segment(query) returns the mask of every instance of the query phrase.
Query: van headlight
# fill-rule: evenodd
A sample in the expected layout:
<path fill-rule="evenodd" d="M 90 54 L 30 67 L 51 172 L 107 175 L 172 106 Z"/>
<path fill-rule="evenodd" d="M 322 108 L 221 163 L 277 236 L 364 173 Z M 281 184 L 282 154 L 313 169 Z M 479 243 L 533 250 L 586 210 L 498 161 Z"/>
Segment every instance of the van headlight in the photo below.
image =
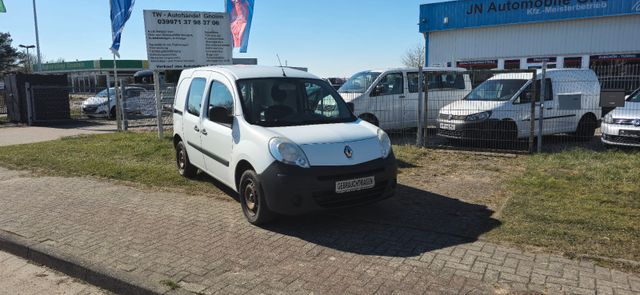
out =
<path fill-rule="evenodd" d="M 378 139 L 380 145 L 382 158 L 387 158 L 390 153 L 391 149 L 391 141 L 388 135 L 382 129 L 378 129 L 377 134 Z"/>
<path fill-rule="evenodd" d="M 604 117 L 603 122 L 607 124 L 613 124 L 614 122 L 613 117 L 611 113 L 608 114 Z"/>
<path fill-rule="evenodd" d="M 274 137 L 269 142 L 269 149 L 271 154 L 276 160 L 281 162 L 285 164 L 294 165 L 304 168 L 310 168 L 309 162 L 305 154 L 301 148 L 296 144 L 289 140 L 285 138 Z"/>
<path fill-rule="evenodd" d="M 491 111 L 485 111 L 487 112 L 475 113 L 477 114 L 468 115 L 465 119 L 465 121 L 483 121 L 489 119 L 491 115 Z"/>

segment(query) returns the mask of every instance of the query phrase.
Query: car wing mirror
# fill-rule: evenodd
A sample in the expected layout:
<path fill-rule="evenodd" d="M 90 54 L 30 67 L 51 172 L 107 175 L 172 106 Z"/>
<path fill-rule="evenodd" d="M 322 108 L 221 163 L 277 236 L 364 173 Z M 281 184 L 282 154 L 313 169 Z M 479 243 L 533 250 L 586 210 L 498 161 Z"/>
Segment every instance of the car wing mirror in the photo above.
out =
<path fill-rule="evenodd" d="M 225 124 L 232 124 L 233 120 L 233 117 L 228 109 L 224 107 L 218 107 L 220 106 L 216 107 L 211 107 L 210 106 L 208 116 L 209 114 L 209 119 L 214 122 Z"/>

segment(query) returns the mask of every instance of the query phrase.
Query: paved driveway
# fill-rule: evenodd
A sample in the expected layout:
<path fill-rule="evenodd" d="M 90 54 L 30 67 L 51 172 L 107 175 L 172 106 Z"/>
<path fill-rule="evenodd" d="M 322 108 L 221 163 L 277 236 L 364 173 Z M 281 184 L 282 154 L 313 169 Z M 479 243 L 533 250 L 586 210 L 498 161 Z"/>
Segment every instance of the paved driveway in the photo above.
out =
<path fill-rule="evenodd" d="M 363 294 L 382 293 L 488 294 L 506 291 L 534 291 L 555 294 L 632 294 L 640 291 L 640 280 L 637 276 L 545 253 L 530 253 L 473 239 L 498 224 L 486 208 L 411 188 L 401 186 L 398 193 L 403 197 L 355 210 L 331 212 L 296 218 L 285 218 L 266 228 L 253 227 L 244 220 L 238 203 L 231 197 L 225 199 L 165 192 L 146 191 L 102 181 L 80 178 L 36 177 L 0 168 L 0 237 L 16 236 L 61 257 L 70 257 L 77 261 L 157 292 L 167 292 L 170 286 L 180 286 L 180 290 L 206 294 L 275 293 Z"/>
<path fill-rule="evenodd" d="M 39 127 L 35 126 L 25 127 L 4 127 L 0 128 L 0 146 L 23 144 L 54 140 L 64 137 L 91 134 L 95 134 L 111 132 L 115 132 L 115 125 L 109 124 L 76 124 L 72 125 L 51 127 Z"/>

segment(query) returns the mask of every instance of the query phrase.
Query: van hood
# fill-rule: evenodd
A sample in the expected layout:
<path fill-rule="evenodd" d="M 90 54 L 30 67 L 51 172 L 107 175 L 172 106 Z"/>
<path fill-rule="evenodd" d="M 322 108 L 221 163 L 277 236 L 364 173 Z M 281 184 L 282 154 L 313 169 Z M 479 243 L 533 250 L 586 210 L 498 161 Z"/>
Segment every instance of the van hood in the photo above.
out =
<path fill-rule="evenodd" d="M 359 92 L 339 92 L 340 96 L 344 99 L 345 102 L 351 102 L 360 97 L 365 93 Z"/>
<path fill-rule="evenodd" d="M 325 124 L 281 127 L 269 127 L 265 129 L 289 139 L 299 145 L 338 143 L 343 143 L 363 140 L 369 138 L 377 138 L 377 129 L 373 126 L 361 120 L 356 120 L 358 121 L 347 123 Z"/>
<path fill-rule="evenodd" d="M 479 101 L 465 100 L 461 100 L 452 103 L 442 108 L 440 111 L 441 114 L 461 116 L 465 116 L 492 110 L 494 110 L 510 102 L 508 101 Z"/>
<path fill-rule="evenodd" d="M 382 157 L 379 141 L 377 137 L 377 127 L 374 126 L 362 120 L 355 121 L 357 122 L 347 123 L 283 127 L 272 127 L 267 129 L 273 133 L 289 139 L 300 146 L 307 157 L 311 166 L 344 166 L 362 164 Z M 350 158 L 346 156 L 345 152 L 347 145 L 352 151 L 352 155 Z"/>
<path fill-rule="evenodd" d="M 611 114 L 613 118 L 620 119 L 640 119 L 640 102 L 626 102 L 624 107 L 619 107 L 613 110 L 610 114 Z"/>
<path fill-rule="evenodd" d="M 87 99 L 83 102 L 83 105 L 99 105 L 107 103 L 107 97 L 101 97 L 95 96 Z"/>

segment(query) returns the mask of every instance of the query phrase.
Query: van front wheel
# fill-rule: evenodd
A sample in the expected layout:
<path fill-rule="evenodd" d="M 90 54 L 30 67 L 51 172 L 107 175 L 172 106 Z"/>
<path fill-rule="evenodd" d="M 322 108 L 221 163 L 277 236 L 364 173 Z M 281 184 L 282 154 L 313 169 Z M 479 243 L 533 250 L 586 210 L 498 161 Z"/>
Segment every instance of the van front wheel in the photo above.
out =
<path fill-rule="evenodd" d="M 243 212 L 247 220 L 254 225 L 260 225 L 265 224 L 273 220 L 275 216 L 273 212 L 271 212 L 266 203 L 264 194 L 262 190 L 258 176 L 253 170 L 247 170 L 242 175 L 240 180 L 239 193 L 240 200 Z"/>
<path fill-rule="evenodd" d="M 189 178 L 195 177 L 197 173 L 197 168 L 190 163 L 186 149 L 183 142 L 179 141 L 176 146 L 176 162 L 178 170 L 181 176 Z"/>

